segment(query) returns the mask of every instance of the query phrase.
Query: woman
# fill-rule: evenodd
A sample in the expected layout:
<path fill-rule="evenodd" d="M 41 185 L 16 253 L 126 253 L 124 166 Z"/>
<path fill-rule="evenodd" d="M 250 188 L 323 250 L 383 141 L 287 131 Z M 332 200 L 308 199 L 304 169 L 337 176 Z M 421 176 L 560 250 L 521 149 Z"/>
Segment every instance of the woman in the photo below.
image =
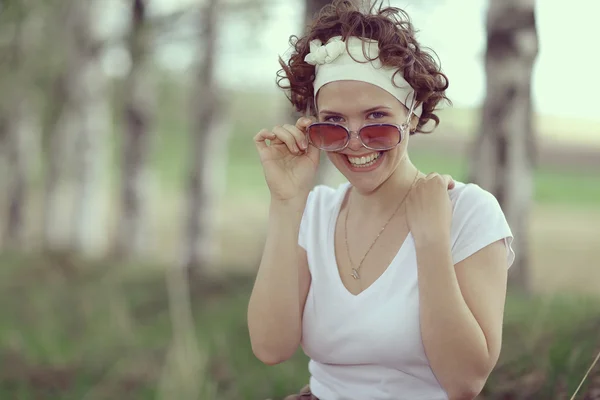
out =
<path fill-rule="evenodd" d="M 248 325 L 254 354 L 269 366 L 289 359 L 301 344 L 309 358 L 310 385 L 290 399 L 402 399 L 417 400 L 472 399 L 480 392 L 499 356 L 508 267 L 514 260 L 511 231 L 495 197 L 474 184 L 464 184 L 444 175 L 421 173 L 407 156 L 410 134 L 424 131 L 425 124 L 439 121 L 434 112 L 438 103 L 446 98 L 447 80 L 429 54 L 416 41 L 412 25 L 403 11 L 387 7 L 364 15 L 348 1 L 338 1 L 323 9 L 304 37 L 298 39 L 289 63 L 281 61 L 291 104 L 311 117 L 300 119 L 295 126 L 285 125 L 261 131 L 254 137 L 271 195 L 268 235 L 248 310 Z M 313 185 L 321 150 L 349 181 L 336 188 Z"/>

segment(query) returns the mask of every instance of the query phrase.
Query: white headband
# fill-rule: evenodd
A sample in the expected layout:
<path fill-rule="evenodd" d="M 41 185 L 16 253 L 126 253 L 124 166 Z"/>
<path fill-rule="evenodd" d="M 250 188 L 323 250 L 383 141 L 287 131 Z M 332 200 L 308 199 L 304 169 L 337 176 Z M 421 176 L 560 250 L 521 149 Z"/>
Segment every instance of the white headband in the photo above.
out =
<path fill-rule="evenodd" d="M 341 36 L 334 36 L 324 46 L 320 40 L 316 39 L 310 42 L 310 53 L 303 59 L 308 63 L 316 67 L 315 73 L 314 90 L 315 101 L 319 89 L 326 84 L 334 81 L 347 80 L 363 81 L 378 86 L 393 95 L 410 110 L 413 106 L 414 90 L 404 78 L 401 73 L 396 73 L 397 69 L 383 66 L 379 58 L 379 49 L 377 41 L 355 37 L 348 37 L 347 43 L 343 41 Z M 420 118 L 422 111 L 422 105 L 420 104 L 413 111 L 416 116 Z"/>

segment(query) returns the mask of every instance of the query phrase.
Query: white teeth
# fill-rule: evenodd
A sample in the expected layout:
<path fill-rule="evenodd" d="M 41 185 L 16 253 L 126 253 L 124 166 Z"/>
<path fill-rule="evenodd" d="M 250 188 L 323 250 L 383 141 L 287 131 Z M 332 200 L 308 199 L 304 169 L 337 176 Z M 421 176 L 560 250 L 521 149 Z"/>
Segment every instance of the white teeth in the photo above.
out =
<path fill-rule="evenodd" d="M 381 153 L 377 152 L 378 153 L 372 153 L 368 155 L 359 157 L 354 157 L 348 156 L 348 159 L 353 166 L 362 167 L 364 167 L 372 165 L 376 159 L 378 159 Z"/>

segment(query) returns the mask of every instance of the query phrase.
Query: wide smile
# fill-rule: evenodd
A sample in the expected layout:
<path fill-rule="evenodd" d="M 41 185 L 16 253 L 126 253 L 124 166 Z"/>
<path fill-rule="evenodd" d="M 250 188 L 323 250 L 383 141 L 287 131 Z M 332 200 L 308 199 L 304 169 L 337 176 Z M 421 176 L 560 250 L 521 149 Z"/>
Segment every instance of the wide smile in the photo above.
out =
<path fill-rule="evenodd" d="M 359 156 L 355 156 L 346 154 L 341 154 L 347 166 L 351 171 L 358 172 L 368 172 L 373 170 L 379 166 L 383 161 L 385 157 L 386 152 L 379 151 L 381 152 L 375 152 Z"/>

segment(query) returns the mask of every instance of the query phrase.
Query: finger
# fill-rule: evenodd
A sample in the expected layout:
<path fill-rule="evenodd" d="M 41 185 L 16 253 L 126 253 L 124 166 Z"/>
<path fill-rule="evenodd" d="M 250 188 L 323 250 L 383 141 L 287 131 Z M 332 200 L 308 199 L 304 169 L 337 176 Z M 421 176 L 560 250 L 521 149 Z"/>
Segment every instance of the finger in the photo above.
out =
<path fill-rule="evenodd" d="M 305 154 L 314 161 L 317 166 L 318 166 L 320 158 L 321 150 L 314 146 L 310 145 L 309 145 L 307 149 L 305 150 Z"/>
<path fill-rule="evenodd" d="M 425 179 L 426 180 L 432 180 L 436 179 L 448 189 L 453 189 L 455 185 L 455 183 L 453 179 L 450 175 L 444 174 L 446 175 L 441 175 L 438 173 L 429 173 Z"/>
<path fill-rule="evenodd" d="M 306 116 L 299 118 L 296 123 L 296 127 L 302 130 L 304 130 L 311 124 L 317 122 L 316 118 L 312 116 Z"/>
<path fill-rule="evenodd" d="M 281 126 L 276 126 L 273 131 L 277 138 L 286 144 L 290 152 L 295 154 L 299 154 L 300 150 L 297 144 L 296 145 L 296 140 L 292 133 L 287 130 Z"/>
<path fill-rule="evenodd" d="M 419 186 L 425 185 L 428 182 L 436 179 L 440 179 L 441 177 L 438 173 L 432 172 L 423 177 L 418 179 L 417 184 L 419 184 Z"/>
<path fill-rule="evenodd" d="M 287 124 L 282 127 L 285 129 L 293 135 L 296 141 L 297 146 L 302 150 L 306 150 L 308 146 L 308 141 L 304 132 L 299 129 L 295 126 L 294 126 Z"/>
<path fill-rule="evenodd" d="M 266 140 L 274 140 L 277 136 L 272 132 L 268 130 L 264 129 L 263 129 L 257 133 L 254 137 L 253 139 L 255 144 L 258 149 L 263 149 L 267 147 Z"/>
<path fill-rule="evenodd" d="M 444 181 L 445 179 L 445 184 L 448 189 L 453 189 L 455 186 L 455 182 L 451 175 L 449 175 L 445 174 L 447 175 L 443 175 Z"/>

